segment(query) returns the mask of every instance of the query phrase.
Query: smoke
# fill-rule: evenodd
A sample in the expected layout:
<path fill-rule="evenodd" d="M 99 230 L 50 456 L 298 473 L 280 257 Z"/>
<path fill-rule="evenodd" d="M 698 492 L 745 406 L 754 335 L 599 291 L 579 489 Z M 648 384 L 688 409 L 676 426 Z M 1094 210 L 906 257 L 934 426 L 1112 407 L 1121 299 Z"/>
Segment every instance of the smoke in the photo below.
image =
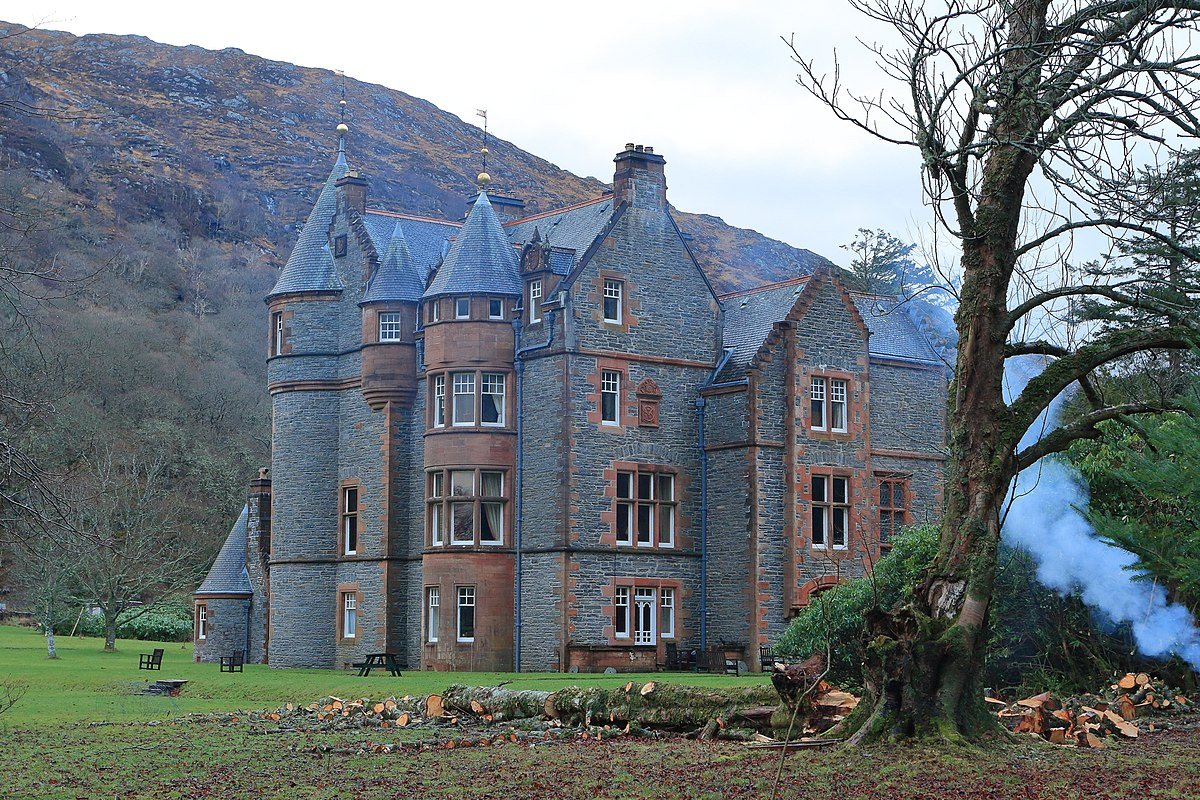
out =
<path fill-rule="evenodd" d="M 1067 464 L 1059 460 L 1045 459 L 1018 475 L 1004 516 L 1003 541 L 1029 552 L 1038 564 L 1036 576 L 1040 583 L 1061 594 L 1078 593 L 1089 607 L 1113 623 L 1130 625 L 1138 650 L 1148 657 L 1163 658 L 1175 654 L 1200 671 L 1200 632 L 1186 607 L 1169 601 L 1164 587 L 1136 577 L 1136 556 L 1101 539 L 1081 512 L 1088 507 L 1089 495 L 1081 475 Z M 1036 358 L 1010 359 L 1005 372 L 1006 400 L 1018 394 L 1044 367 L 1045 362 Z M 1065 395 L 1060 395 L 1025 434 L 1019 446 L 1026 447 L 1056 425 Z"/>

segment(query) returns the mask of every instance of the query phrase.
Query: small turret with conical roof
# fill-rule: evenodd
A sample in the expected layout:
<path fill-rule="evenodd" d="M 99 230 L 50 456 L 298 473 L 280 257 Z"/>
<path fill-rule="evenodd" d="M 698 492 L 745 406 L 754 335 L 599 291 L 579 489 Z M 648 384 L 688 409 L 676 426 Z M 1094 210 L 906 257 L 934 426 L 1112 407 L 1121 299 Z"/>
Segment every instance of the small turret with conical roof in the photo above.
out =
<path fill-rule="evenodd" d="M 416 326 L 417 306 L 423 291 L 423 282 L 418 275 L 400 222 L 396 222 L 385 254 L 369 280 L 361 302 L 363 327 L 362 332 L 363 351 L 362 384 L 364 397 L 372 409 L 379 410 L 389 401 L 398 401 L 407 406 L 411 403 L 416 391 L 416 358 L 414 333 Z"/>

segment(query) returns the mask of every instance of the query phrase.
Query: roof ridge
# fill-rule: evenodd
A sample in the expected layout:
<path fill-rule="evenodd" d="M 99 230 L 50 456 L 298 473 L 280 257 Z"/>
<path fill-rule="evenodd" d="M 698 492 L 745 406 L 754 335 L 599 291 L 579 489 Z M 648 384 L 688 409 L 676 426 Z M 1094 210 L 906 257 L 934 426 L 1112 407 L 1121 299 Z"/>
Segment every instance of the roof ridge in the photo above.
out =
<path fill-rule="evenodd" d="M 504 223 L 504 227 L 509 227 L 578 209 L 585 206 L 612 199 L 612 195 L 608 194 L 566 206 L 527 216 Z"/>
<path fill-rule="evenodd" d="M 388 217 L 405 219 L 449 225 L 461 228 L 464 222 L 458 221 L 446 220 L 424 216 L 399 212 L 395 212 L 372 208 L 366 210 L 363 214 L 375 214 Z"/>
<path fill-rule="evenodd" d="M 772 289 L 785 287 L 791 285 L 796 285 L 808 282 L 813 276 L 809 275 L 786 280 L 763 284 L 750 289 L 745 289 L 727 293 L 718 296 L 718 300 L 723 300 L 756 293 Z"/>

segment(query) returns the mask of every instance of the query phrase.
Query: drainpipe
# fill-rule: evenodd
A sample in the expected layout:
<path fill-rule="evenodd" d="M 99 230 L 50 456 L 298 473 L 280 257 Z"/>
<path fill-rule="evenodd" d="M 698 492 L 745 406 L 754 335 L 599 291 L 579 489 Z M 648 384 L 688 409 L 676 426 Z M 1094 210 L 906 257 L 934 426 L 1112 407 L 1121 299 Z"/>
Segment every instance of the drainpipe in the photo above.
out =
<path fill-rule="evenodd" d="M 516 376 L 516 456 L 515 471 L 516 475 L 515 498 L 516 508 L 514 530 L 515 567 L 514 630 L 514 671 L 519 673 L 521 668 L 522 616 L 522 558 L 523 466 L 523 390 L 524 358 L 527 353 L 549 348 L 553 341 L 555 313 L 552 309 L 547 315 L 548 339 L 544 343 L 521 348 L 521 320 L 515 318 L 512 324 L 514 331 L 514 357 Z"/>
<path fill-rule="evenodd" d="M 708 578 L 707 569 L 707 540 L 708 536 L 707 503 L 708 457 L 705 445 L 704 431 L 706 400 L 703 396 L 696 398 L 695 405 L 698 415 L 697 445 L 701 464 L 700 519 L 700 547 L 701 565 L 700 588 L 700 652 L 707 652 L 707 618 L 708 614 L 707 591 Z"/>

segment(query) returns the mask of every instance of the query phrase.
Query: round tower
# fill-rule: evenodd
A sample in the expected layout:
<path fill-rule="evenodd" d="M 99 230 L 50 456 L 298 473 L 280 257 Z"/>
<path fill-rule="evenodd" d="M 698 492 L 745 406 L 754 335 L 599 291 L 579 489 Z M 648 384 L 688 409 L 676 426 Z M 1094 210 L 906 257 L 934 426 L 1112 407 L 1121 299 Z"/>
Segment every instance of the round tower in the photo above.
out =
<path fill-rule="evenodd" d="M 272 474 L 274 478 L 268 631 L 271 666 L 333 666 L 336 659 L 333 587 L 337 586 L 338 530 L 338 423 L 341 407 L 339 388 L 343 366 L 335 354 L 345 350 L 345 332 L 350 309 L 357 316 L 358 308 L 342 301 L 346 288 L 335 264 L 329 231 L 338 209 L 336 182 L 350 172 L 345 153 L 343 131 L 339 130 L 338 156 L 273 290 L 265 297 L 269 315 L 267 376 L 272 405 Z"/>
<path fill-rule="evenodd" d="M 397 221 L 385 254 L 367 286 L 360 304 L 362 311 L 362 392 L 371 410 L 379 410 L 392 400 L 404 408 L 411 407 L 416 391 L 416 354 L 415 335 L 418 305 L 423 287 L 417 279 L 410 252 L 401 225 Z"/>
<path fill-rule="evenodd" d="M 521 292 L 516 254 L 485 193 L 481 191 L 458 235 L 423 296 L 421 305 L 427 408 L 424 454 L 425 482 L 425 536 L 423 556 L 422 669 L 509 670 L 513 662 L 514 550 L 513 540 L 516 427 L 513 313 Z"/>

